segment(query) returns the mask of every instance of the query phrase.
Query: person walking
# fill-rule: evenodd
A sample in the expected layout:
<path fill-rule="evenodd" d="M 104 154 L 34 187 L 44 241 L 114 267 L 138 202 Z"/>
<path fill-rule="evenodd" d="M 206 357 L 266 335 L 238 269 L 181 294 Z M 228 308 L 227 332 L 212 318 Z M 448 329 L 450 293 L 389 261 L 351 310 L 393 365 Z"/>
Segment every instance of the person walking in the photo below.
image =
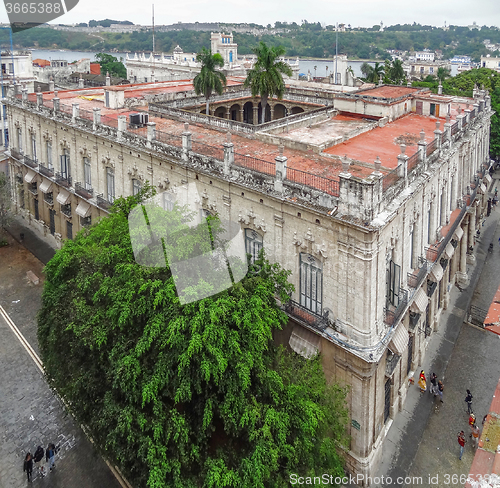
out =
<path fill-rule="evenodd" d="M 473 443 L 473 447 L 476 449 L 478 447 L 479 433 L 479 428 L 476 424 L 475 421 L 474 423 L 471 427 L 471 435 Z"/>
<path fill-rule="evenodd" d="M 419 376 L 418 385 L 422 393 L 426 391 L 427 387 L 426 386 L 426 379 L 424 370 L 421 370 L 421 372 Z"/>
<path fill-rule="evenodd" d="M 43 447 L 39 446 L 38 446 L 34 454 L 33 458 L 35 465 L 42 476 L 45 476 L 44 469 L 42 462 L 44 455 L 44 451 Z"/>
<path fill-rule="evenodd" d="M 460 448 L 460 451 L 459 460 L 461 460 L 463 454 L 466 441 L 464 431 L 462 430 L 458 435 L 457 440 L 459 444 Z"/>
<path fill-rule="evenodd" d="M 433 397 L 436 397 L 438 393 L 437 386 L 437 375 L 433 372 L 431 375 L 431 376 L 430 380 L 431 384 L 429 392 L 435 396 Z"/>
<path fill-rule="evenodd" d="M 27 481 L 30 482 L 32 477 L 33 465 L 33 461 L 32 456 L 30 452 L 29 451 L 26 455 L 24 462 L 23 471 L 24 472 L 26 472 L 27 476 Z"/>
<path fill-rule="evenodd" d="M 472 408 L 472 401 L 473 397 L 469 389 L 466 390 L 467 394 L 465 398 L 465 402 L 467 403 L 468 412 L 467 410 L 468 415 L 473 413 Z"/>
<path fill-rule="evenodd" d="M 54 462 L 55 456 L 55 446 L 53 443 L 49 443 L 49 444 L 46 450 L 46 462 L 49 463 L 49 470 L 52 471 L 52 470 L 55 466 Z"/>
<path fill-rule="evenodd" d="M 440 399 L 441 403 L 445 403 L 443 401 L 443 397 L 444 385 L 442 381 L 438 381 L 438 392 Z"/>

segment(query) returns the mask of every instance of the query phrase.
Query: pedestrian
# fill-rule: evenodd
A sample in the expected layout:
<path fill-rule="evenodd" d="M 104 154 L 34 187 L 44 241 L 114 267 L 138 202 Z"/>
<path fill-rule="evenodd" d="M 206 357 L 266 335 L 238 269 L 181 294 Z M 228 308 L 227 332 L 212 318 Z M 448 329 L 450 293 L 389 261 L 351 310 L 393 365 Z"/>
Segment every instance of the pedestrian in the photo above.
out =
<path fill-rule="evenodd" d="M 437 395 L 437 376 L 434 372 L 431 374 L 431 378 L 430 380 L 431 384 L 429 392 L 434 395 L 435 398 Z"/>
<path fill-rule="evenodd" d="M 461 460 L 463 454 L 466 441 L 464 432 L 463 430 L 458 434 L 458 438 L 457 438 L 460 448 L 460 453 L 459 460 Z"/>
<path fill-rule="evenodd" d="M 44 470 L 42 463 L 44 455 L 44 451 L 43 447 L 39 446 L 38 446 L 34 454 L 33 459 L 35 463 L 35 465 L 42 476 L 44 476 L 45 475 Z"/>
<path fill-rule="evenodd" d="M 442 381 L 438 381 L 438 395 L 439 393 L 441 403 L 445 403 L 443 401 L 443 397 L 444 385 Z"/>
<path fill-rule="evenodd" d="M 467 394 L 465 398 L 465 401 L 467 404 L 468 411 L 466 412 L 469 414 L 473 413 L 472 408 L 472 401 L 473 397 L 469 389 L 466 390 Z"/>
<path fill-rule="evenodd" d="M 473 447 L 476 448 L 478 447 L 479 433 L 479 428 L 476 424 L 475 421 L 474 423 L 471 427 L 471 435 L 473 443 Z"/>
<path fill-rule="evenodd" d="M 52 470 L 55 466 L 54 462 L 55 456 L 55 446 L 53 443 L 49 443 L 49 444 L 46 450 L 46 462 L 49 463 L 49 470 L 52 471 Z"/>
<path fill-rule="evenodd" d="M 419 376 L 418 385 L 422 393 L 426 391 L 426 379 L 424 370 L 421 370 L 421 372 Z"/>
<path fill-rule="evenodd" d="M 27 481 L 30 482 L 32 477 L 33 465 L 33 461 L 32 456 L 30 452 L 29 451 L 26 455 L 24 462 L 23 471 L 27 473 Z"/>

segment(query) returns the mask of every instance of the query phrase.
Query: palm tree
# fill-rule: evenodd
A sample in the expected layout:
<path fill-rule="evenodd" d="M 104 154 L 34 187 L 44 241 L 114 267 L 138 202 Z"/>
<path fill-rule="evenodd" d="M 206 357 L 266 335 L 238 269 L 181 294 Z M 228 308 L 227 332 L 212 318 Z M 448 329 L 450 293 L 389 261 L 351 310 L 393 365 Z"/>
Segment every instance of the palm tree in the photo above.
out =
<path fill-rule="evenodd" d="M 450 76 L 450 70 L 441 66 L 441 67 L 438 68 L 437 73 L 437 77 L 442 85 L 443 81 Z"/>
<path fill-rule="evenodd" d="M 404 79 L 405 75 L 402 63 L 403 62 L 399 59 L 394 59 L 392 63 L 392 65 L 390 69 L 390 77 L 392 81 L 396 84 L 400 84 Z"/>
<path fill-rule="evenodd" d="M 283 79 L 283 75 L 292 76 L 292 71 L 289 65 L 283 61 L 276 61 L 279 57 L 285 54 L 285 50 L 283 46 L 273 47 L 269 48 L 265 43 L 261 41 L 258 46 L 253 49 L 254 54 L 258 57 L 253 67 L 248 73 L 244 85 L 251 88 L 252 96 L 256 97 L 260 95 L 262 108 L 261 123 L 265 122 L 265 114 L 268 98 L 276 95 L 278 99 L 282 99 L 285 88 L 285 84 Z"/>
<path fill-rule="evenodd" d="M 380 62 L 376 62 L 374 68 L 373 66 L 373 71 L 371 74 L 372 76 L 370 81 L 373 83 L 377 83 L 379 81 L 380 77 L 384 75 L 384 66 L 379 63 Z"/>
<path fill-rule="evenodd" d="M 317 66 L 314 66 L 315 76 L 316 79 L 316 74 Z"/>
<path fill-rule="evenodd" d="M 226 76 L 220 71 L 216 70 L 217 67 L 224 67 L 224 61 L 222 57 L 219 53 L 212 54 L 210 50 L 202 48 L 201 52 L 197 54 L 196 60 L 202 64 L 200 73 L 197 74 L 193 81 L 194 88 L 197 95 L 203 94 L 206 99 L 206 114 L 209 115 L 209 99 L 213 91 L 221 95 L 226 84 Z"/>

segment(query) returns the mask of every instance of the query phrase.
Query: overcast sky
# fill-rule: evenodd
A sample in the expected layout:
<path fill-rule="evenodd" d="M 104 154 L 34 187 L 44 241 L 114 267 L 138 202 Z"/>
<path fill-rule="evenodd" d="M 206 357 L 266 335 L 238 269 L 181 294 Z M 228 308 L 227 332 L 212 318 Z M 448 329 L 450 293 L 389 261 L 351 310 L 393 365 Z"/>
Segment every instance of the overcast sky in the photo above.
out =
<path fill-rule="evenodd" d="M 478 25 L 500 26 L 500 3 L 496 0 L 422 0 L 414 2 L 407 2 L 399 0 L 350 0 L 344 1 L 302 0 L 184 0 L 155 2 L 155 24 L 170 24 L 178 22 L 211 22 L 238 23 L 251 22 L 263 25 L 272 24 L 276 21 L 300 22 L 304 19 L 310 22 L 318 22 L 335 25 L 335 22 L 368 27 L 382 22 L 386 25 L 418 22 L 417 23 L 441 26 L 446 22 L 455 25 L 468 25 L 475 21 Z M 151 2 L 132 0 L 79 0 L 78 5 L 66 14 L 51 23 L 75 23 L 108 18 L 116 20 L 128 20 L 136 24 L 151 25 Z M 0 21 L 8 22 L 4 5 L 0 9 Z M 8 0 L 12 2 L 19 1 L 29 2 L 31 0 Z"/>

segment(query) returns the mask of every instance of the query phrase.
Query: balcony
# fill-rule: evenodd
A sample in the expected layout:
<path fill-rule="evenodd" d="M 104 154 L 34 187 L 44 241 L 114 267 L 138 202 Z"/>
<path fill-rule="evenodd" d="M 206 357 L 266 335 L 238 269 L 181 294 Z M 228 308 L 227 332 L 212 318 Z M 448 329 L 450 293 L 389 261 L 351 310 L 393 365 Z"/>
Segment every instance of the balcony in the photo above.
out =
<path fill-rule="evenodd" d="M 25 155 L 24 158 L 24 164 L 33 168 L 38 168 L 38 163 L 33 159 Z"/>
<path fill-rule="evenodd" d="M 47 177 L 51 178 L 54 176 L 54 172 L 53 168 L 49 168 L 45 166 L 41 163 L 39 163 L 39 173 Z"/>
<path fill-rule="evenodd" d="M 55 175 L 55 180 L 58 184 L 67 188 L 71 187 L 72 181 L 72 180 L 71 176 L 65 175 L 60 174 L 62 173 L 56 172 Z"/>
<path fill-rule="evenodd" d="M 66 204 L 68 205 L 61 205 L 61 213 L 62 213 L 67 217 L 71 218 L 72 217 L 71 204 Z"/>
<path fill-rule="evenodd" d="M 419 287 L 428 273 L 428 268 L 427 261 L 423 258 L 419 256 L 419 263 L 420 267 L 419 269 L 415 269 L 412 273 L 408 273 L 407 278 L 408 287 L 415 289 Z"/>
<path fill-rule="evenodd" d="M 49 193 L 44 193 L 44 200 L 47 204 L 52 205 L 53 205 L 54 202 L 53 197 L 53 193 L 51 192 Z"/>
<path fill-rule="evenodd" d="M 329 324 L 328 316 L 329 312 L 325 311 L 323 315 L 320 315 L 308 310 L 297 302 L 291 299 L 285 304 L 284 310 L 287 314 L 293 318 L 297 320 L 315 328 L 323 332 Z"/>
<path fill-rule="evenodd" d="M 33 183 L 29 186 L 28 190 L 34 195 L 38 195 L 38 192 L 37 183 Z"/>
<path fill-rule="evenodd" d="M 386 359 L 386 370 L 385 372 L 386 376 L 390 377 L 393 373 L 398 363 L 401 356 L 398 355 L 393 353 L 389 352 Z"/>
<path fill-rule="evenodd" d="M 384 308 L 384 321 L 386 324 L 391 326 L 397 323 L 405 310 L 408 303 L 408 293 L 406 289 L 400 288 L 398 298 L 399 301 L 397 306 L 393 305 L 390 305 L 386 308 Z"/>
<path fill-rule="evenodd" d="M 112 204 L 105 199 L 103 198 L 103 194 L 100 194 L 96 196 L 98 206 L 105 210 L 109 210 L 111 208 Z"/>
<path fill-rule="evenodd" d="M 20 151 L 14 148 L 11 148 L 10 150 L 11 156 L 18 160 L 18 161 L 22 161 L 23 157 L 23 156 Z"/>
<path fill-rule="evenodd" d="M 78 182 L 76 183 L 75 184 L 75 193 L 84 198 L 88 200 L 92 198 L 93 198 L 93 188 L 87 189 L 79 182 Z"/>

